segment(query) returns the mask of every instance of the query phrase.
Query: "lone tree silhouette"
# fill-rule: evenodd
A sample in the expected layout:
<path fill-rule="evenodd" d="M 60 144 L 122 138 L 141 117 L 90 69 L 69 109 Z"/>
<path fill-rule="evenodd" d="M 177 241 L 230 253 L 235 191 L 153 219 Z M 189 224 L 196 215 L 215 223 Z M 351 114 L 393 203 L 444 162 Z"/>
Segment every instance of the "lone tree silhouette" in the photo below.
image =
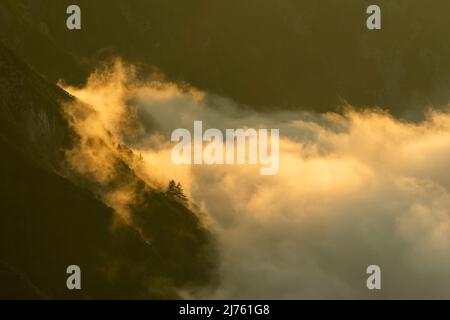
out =
<path fill-rule="evenodd" d="M 180 183 L 176 183 L 174 180 L 170 180 L 166 191 L 166 195 L 171 198 L 181 202 L 183 203 L 187 203 L 188 199 L 184 193 L 183 189 Z"/>

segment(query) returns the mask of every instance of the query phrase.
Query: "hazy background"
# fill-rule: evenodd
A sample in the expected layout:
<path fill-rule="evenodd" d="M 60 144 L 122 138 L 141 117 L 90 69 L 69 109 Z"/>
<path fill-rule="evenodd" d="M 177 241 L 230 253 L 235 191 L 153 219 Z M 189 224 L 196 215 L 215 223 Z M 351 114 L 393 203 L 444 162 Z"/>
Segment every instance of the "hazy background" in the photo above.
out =
<path fill-rule="evenodd" d="M 362 0 L 349 0 L 344 2 L 337 0 L 278 0 L 217 1 L 201 0 L 136 0 L 132 2 L 118 0 L 76 1 L 82 9 L 82 30 L 73 32 L 65 27 L 67 6 L 73 2 L 66 0 L 2 0 L 0 7 L 0 36 L 22 57 L 53 82 L 63 79 L 74 84 L 84 82 L 98 60 L 111 55 L 119 55 L 136 63 L 148 63 L 159 69 L 173 81 L 185 81 L 204 90 L 229 97 L 259 110 L 271 110 L 283 108 L 325 111 L 336 110 L 343 99 L 357 107 L 377 105 L 390 110 L 397 115 L 416 119 L 429 104 L 436 106 L 446 105 L 450 95 L 448 88 L 450 73 L 450 46 L 448 40 L 450 3 L 445 0 L 435 0 L 428 3 L 418 0 L 379 1 L 382 11 L 382 31 L 369 31 L 366 27 L 366 7 L 374 2 Z"/>

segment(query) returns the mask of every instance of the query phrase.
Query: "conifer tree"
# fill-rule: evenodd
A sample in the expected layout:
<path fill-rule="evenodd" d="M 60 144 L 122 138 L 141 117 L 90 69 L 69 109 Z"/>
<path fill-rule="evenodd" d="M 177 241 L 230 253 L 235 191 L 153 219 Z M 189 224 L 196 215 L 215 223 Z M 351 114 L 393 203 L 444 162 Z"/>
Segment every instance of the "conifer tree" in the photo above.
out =
<path fill-rule="evenodd" d="M 171 198 L 181 202 L 183 203 L 187 203 L 188 201 L 187 197 L 186 196 L 180 183 L 176 183 L 174 180 L 170 180 L 166 191 L 166 195 Z"/>

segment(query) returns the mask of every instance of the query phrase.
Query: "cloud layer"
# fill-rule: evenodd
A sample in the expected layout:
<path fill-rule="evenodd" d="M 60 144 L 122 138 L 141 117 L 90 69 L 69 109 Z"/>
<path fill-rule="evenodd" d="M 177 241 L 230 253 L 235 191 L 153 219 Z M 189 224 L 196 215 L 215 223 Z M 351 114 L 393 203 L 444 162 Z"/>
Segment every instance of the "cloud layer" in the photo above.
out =
<path fill-rule="evenodd" d="M 403 122 L 375 108 L 356 112 L 349 105 L 342 114 L 329 113 L 322 115 L 289 112 L 271 113 L 256 113 L 228 99 L 212 95 L 187 86 L 170 83 L 159 77 L 140 79 L 133 67 L 117 62 L 111 67 L 101 69 L 92 75 L 85 88 L 63 87 L 69 92 L 88 104 L 96 111 L 94 122 L 80 128 L 79 132 L 93 136 L 106 133 L 98 127 L 106 128 L 118 142 L 127 145 L 144 160 L 131 164 L 137 173 L 152 185 L 163 186 L 172 178 L 179 180 L 192 200 L 206 215 L 206 222 L 219 240 L 221 284 L 217 289 L 194 296 L 204 298 L 272 298 L 276 299 L 319 298 L 450 298 L 450 176 L 447 171 L 450 160 L 450 113 L 430 110 L 426 119 L 419 123 Z M 193 120 L 201 120 L 208 128 L 280 128 L 280 173 L 276 176 L 260 176 L 258 166 L 177 166 L 171 163 L 170 133 L 179 127 L 192 130 Z M 366 289 L 366 267 L 372 264 L 380 265 L 382 272 L 382 291 L 372 292 Z M 103 168 L 99 162 L 93 164 L 94 168 Z"/>

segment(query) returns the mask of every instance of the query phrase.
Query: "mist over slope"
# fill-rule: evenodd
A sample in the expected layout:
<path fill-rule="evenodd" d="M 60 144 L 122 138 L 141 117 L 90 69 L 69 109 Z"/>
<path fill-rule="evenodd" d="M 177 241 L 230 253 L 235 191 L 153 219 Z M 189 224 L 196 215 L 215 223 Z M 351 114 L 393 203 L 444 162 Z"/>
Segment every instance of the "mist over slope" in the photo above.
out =
<path fill-rule="evenodd" d="M 49 84 L 14 56 L 7 48 L 0 44 L 0 145 L 2 152 L 0 165 L 0 297 L 8 298 L 178 298 L 181 290 L 189 291 L 214 285 L 215 250 L 212 237 L 195 214 L 184 205 L 166 196 L 137 177 L 132 169 L 111 150 L 110 160 L 114 165 L 113 176 L 107 185 L 102 185 L 75 171 L 67 164 L 66 153 L 76 145 L 79 138 L 63 111 L 63 105 L 77 103 L 71 96 L 56 86 Z M 137 200 L 127 204 L 128 220 L 121 216 L 114 204 L 107 202 L 104 195 L 131 183 Z M 66 268 L 73 264 L 81 266 L 83 279 L 81 291 L 69 291 L 66 287 Z M 131 154 L 125 147 L 120 147 L 121 152 Z"/>
<path fill-rule="evenodd" d="M 260 110 L 295 109 L 319 111 L 335 111 L 344 99 L 356 107 L 377 105 L 387 109 L 396 115 L 411 119 L 421 118 L 427 105 L 441 106 L 449 101 L 450 61 L 442 57 L 450 57 L 450 45 L 447 40 L 450 24 L 447 14 L 450 9 L 450 3 L 445 0 L 436 0 L 429 4 L 419 0 L 401 0 L 382 3 L 382 31 L 367 31 L 365 10 L 371 1 L 350 0 L 345 2 L 334 0 L 312 1 L 279 0 L 219 1 L 196 0 L 187 2 L 179 0 L 161 1 L 136 0 L 132 2 L 118 0 L 76 1 L 82 9 L 82 30 L 73 32 L 65 27 L 67 5 L 72 4 L 69 0 L 1 0 L 0 5 L 0 36 L 22 57 L 53 82 L 63 79 L 72 84 L 81 84 L 101 57 L 118 55 L 132 62 L 150 64 L 160 69 L 173 81 L 185 81 L 203 90 L 226 96 Z"/>
<path fill-rule="evenodd" d="M 152 77 L 147 81 L 139 81 L 135 67 L 120 61 L 113 64 L 99 67 L 83 87 L 64 87 L 68 92 L 95 106 L 100 117 L 76 122 L 79 131 L 85 137 L 102 135 L 95 129 L 98 122 L 104 123 L 118 139 L 131 123 L 140 129 L 129 143 L 130 148 L 142 156 L 141 170 L 154 180 L 166 181 L 175 174 L 191 198 L 208 215 L 209 225 L 217 240 L 220 283 L 213 291 L 200 292 L 187 297 L 227 299 L 400 299 L 443 299 L 450 295 L 450 246 L 450 180 L 447 172 L 450 159 L 450 112 L 430 109 L 425 120 L 418 122 L 402 121 L 377 108 L 358 111 L 349 105 L 343 114 L 329 113 L 321 115 L 304 112 L 281 112 L 269 114 L 243 109 L 232 100 Z M 261 177 L 258 165 L 177 165 L 170 160 L 174 144 L 169 141 L 174 127 L 192 129 L 196 119 L 202 119 L 203 128 L 280 128 L 280 169 L 277 175 Z M 382 290 L 368 290 L 366 268 L 374 263 L 382 268 Z M 81 160 L 81 168 L 90 168 Z"/>

